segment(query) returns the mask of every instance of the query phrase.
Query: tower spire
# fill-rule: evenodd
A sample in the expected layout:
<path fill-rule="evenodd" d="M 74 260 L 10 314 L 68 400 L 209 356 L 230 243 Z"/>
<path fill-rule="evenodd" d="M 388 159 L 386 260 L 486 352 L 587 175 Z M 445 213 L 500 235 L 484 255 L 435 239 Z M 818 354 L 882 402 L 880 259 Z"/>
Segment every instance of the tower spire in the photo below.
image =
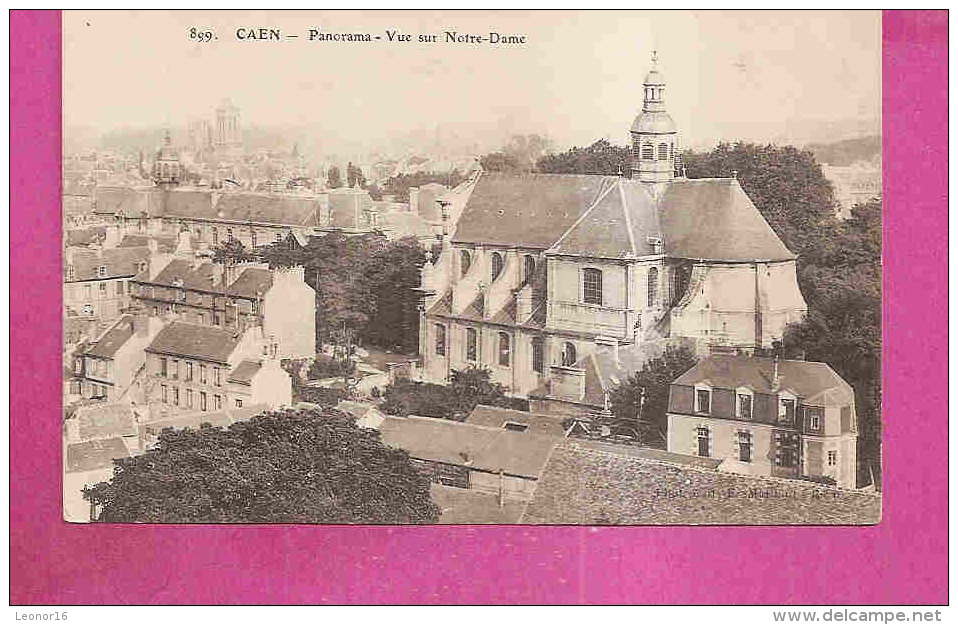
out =
<path fill-rule="evenodd" d="M 641 113 L 637 116 L 630 131 L 632 139 L 632 177 L 648 183 L 655 183 L 657 188 L 673 179 L 677 147 L 677 130 L 674 121 L 666 111 L 665 102 L 666 81 L 664 75 L 659 71 L 657 50 L 652 50 L 651 64 L 643 82 L 643 104 Z"/>

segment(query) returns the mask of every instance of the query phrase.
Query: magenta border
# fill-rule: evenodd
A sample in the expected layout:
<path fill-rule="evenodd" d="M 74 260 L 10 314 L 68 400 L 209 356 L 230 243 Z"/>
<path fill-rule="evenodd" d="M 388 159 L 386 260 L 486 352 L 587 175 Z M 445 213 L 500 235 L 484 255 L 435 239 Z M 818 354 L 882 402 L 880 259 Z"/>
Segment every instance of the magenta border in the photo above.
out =
<path fill-rule="evenodd" d="M 60 522 L 59 305 L 60 13 L 15 11 L 10 14 L 11 311 L 10 512 L 11 604 L 547 603 L 746 604 L 947 604 L 947 12 L 885 12 L 883 26 L 885 258 L 885 513 L 879 526 L 858 528 L 644 528 L 446 527 L 402 528 L 277 526 L 95 527 Z"/>

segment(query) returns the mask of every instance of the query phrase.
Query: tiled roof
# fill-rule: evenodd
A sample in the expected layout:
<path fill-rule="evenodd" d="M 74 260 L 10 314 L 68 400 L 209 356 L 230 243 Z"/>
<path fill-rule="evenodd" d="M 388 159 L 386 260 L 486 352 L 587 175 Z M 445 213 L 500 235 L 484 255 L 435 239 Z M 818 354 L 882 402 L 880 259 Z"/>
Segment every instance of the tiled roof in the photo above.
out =
<path fill-rule="evenodd" d="M 351 230 L 360 230 L 367 229 L 371 226 L 366 215 L 375 208 L 369 193 L 360 189 L 344 188 L 329 191 L 329 202 L 330 216 L 329 227 Z"/>
<path fill-rule="evenodd" d="M 269 269 L 254 267 L 249 267 L 241 271 L 239 275 L 228 287 L 227 292 L 234 295 L 250 298 L 262 297 L 270 288 L 273 282 L 272 273 Z"/>
<path fill-rule="evenodd" d="M 212 278 L 215 269 L 213 263 L 206 261 L 194 267 L 193 261 L 179 258 L 173 258 L 167 264 L 153 279 L 149 279 L 145 276 L 138 278 L 143 282 L 174 287 L 174 281 L 182 281 L 182 287 L 192 289 L 211 291 L 221 290 L 214 287 Z"/>
<path fill-rule="evenodd" d="M 151 238 L 156 241 L 159 252 L 173 252 L 177 246 L 177 237 L 173 236 L 158 236 L 152 237 L 148 235 L 132 234 L 125 234 L 118 244 L 117 247 L 147 247 Z"/>
<path fill-rule="evenodd" d="M 441 222 L 441 208 L 436 200 L 450 189 L 440 183 L 428 183 L 419 187 L 418 204 L 418 215 L 423 219 L 429 222 L 436 223 Z"/>
<path fill-rule="evenodd" d="M 251 384 L 253 378 L 263 365 L 258 361 L 244 360 L 231 371 L 228 376 L 228 381 L 241 383 L 247 385 Z"/>
<path fill-rule="evenodd" d="M 98 254 L 98 251 L 84 248 L 72 248 L 74 276 L 72 280 L 65 279 L 65 282 L 75 282 L 99 279 L 106 279 L 122 277 L 131 277 L 138 272 L 139 263 L 147 261 L 151 255 L 148 247 L 134 247 L 124 248 L 119 247 L 99 250 L 103 255 Z M 102 277 L 97 271 L 100 266 L 105 267 L 105 273 Z"/>
<path fill-rule="evenodd" d="M 103 358 L 112 358 L 116 353 L 135 333 L 133 316 L 129 315 L 123 315 L 117 321 L 107 332 L 100 336 L 95 344 L 84 353 L 87 355 Z"/>
<path fill-rule="evenodd" d="M 712 355 L 700 361 L 690 370 L 676 379 L 672 384 L 690 386 L 706 380 L 715 388 L 734 389 L 743 386 L 749 386 L 754 392 L 767 393 L 773 392 L 772 387 L 774 360 L 767 358 L 740 356 Z M 780 360 L 779 365 L 780 389 L 793 391 L 800 397 L 809 399 L 834 388 L 838 398 L 842 398 L 846 404 L 854 397 L 851 387 L 825 363 L 793 360 Z"/>
<path fill-rule="evenodd" d="M 379 214 L 379 221 L 385 231 L 389 232 L 391 238 L 396 239 L 411 236 L 419 238 L 427 238 L 435 236 L 433 226 L 422 217 L 416 214 L 403 210 L 389 210 Z"/>
<path fill-rule="evenodd" d="M 239 408 L 232 408 L 218 411 L 208 412 L 198 411 L 155 420 L 139 424 L 138 431 L 146 437 L 158 436 L 165 429 L 170 428 L 178 430 L 187 428 L 197 430 L 201 428 L 203 424 L 208 424 L 214 427 L 228 427 L 235 423 L 247 421 L 260 414 L 269 410 L 269 406 L 265 404 L 256 404 Z"/>
<path fill-rule="evenodd" d="M 558 437 L 477 426 L 449 420 L 420 417 L 385 417 L 379 428 L 384 444 L 407 450 L 412 457 L 424 460 L 453 464 L 493 472 L 503 470 L 506 474 L 531 478 L 537 478 L 551 450 L 561 438 Z"/>
<path fill-rule="evenodd" d="M 881 499 L 878 495 L 824 487 L 810 482 L 740 475 L 693 467 L 651 458 L 643 458 L 628 452 L 608 452 L 568 439 L 554 449 L 542 473 L 533 498 L 519 522 L 527 524 L 701 525 L 853 525 L 878 523 L 881 515 Z"/>
<path fill-rule="evenodd" d="M 514 175 L 484 172 L 480 176 L 459 218 L 456 231 L 452 239 L 454 243 L 484 243 L 545 249 L 551 247 L 595 201 L 599 196 L 619 179 L 614 177 L 597 176 L 537 174 Z"/>
<path fill-rule="evenodd" d="M 242 335 L 236 331 L 210 326 L 197 325 L 179 321 L 170 323 L 160 331 L 146 351 L 157 353 L 175 355 L 221 363 L 227 363 L 230 356 L 241 340 Z"/>
<path fill-rule="evenodd" d="M 136 420 L 132 408 L 129 404 L 117 403 L 110 404 L 99 403 L 79 407 L 72 418 L 76 420 L 80 442 L 126 436 L 132 436 L 137 434 Z"/>
<path fill-rule="evenodd" d="M 109 438 L 111 439 L 96 440 L 67 444 L 66 472 L 70 473 L 88 471 L 112 466 L 114 459 L 131 457 L 128 450 L 121 437 Z"/>
<path fill-rule="evenodd" d="M 563 437 L 565 432 L 562 426 L 563 417 L 552 415 L 531 413 L 522 411 L 482 405 L 477 405 L 464 422 L 468 424 L 495 428 L 502 428 L 506 422 L 520 423 L 529 426 L 527 433 Z"/>
<path fill-rule="evenodd" d="M 67 246 L 87 246 L 93 243 L 96 243 L 105 237 L 106 226 L 87 226 L 89 227 L 67 229 L 65 232 L 65 242 Z"/>

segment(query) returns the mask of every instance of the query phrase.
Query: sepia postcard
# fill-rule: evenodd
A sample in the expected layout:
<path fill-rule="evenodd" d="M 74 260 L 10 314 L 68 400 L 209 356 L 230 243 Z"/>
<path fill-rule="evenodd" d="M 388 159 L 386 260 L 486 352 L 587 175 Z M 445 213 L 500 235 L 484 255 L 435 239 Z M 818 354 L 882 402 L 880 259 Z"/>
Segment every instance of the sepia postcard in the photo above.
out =
<path fill-rule="evenodd" d="M 876 11 L 594 12 L 586 11 L 66 12 L 62 16 L 63 519 L 73 522 L 186 523 L 637 525 L 873 525 L 882 517 L 882 14 Z"/>

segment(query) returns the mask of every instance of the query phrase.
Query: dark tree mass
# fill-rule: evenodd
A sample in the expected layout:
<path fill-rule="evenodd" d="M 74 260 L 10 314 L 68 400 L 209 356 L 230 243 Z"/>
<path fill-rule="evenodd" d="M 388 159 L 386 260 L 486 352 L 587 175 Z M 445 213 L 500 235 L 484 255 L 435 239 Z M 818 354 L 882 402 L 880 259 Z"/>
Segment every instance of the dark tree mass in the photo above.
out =
<path fill-rule="evenodd" d="M 263 414 L 225 429 L 206 426 L 198 430 L 164 431 L 156 448 L 140 456 L 117 460 L 113 479 L 85 490 L 83 495 L 99 509 L 98 522 L 176 523 L 336 523 L 399 524 L 436 523 L 440 509 L 430 500 L 429 481 L 414 469 L 407 452 L 384 446 L 377 431 L 357 427 L 351 417 L 337 411 L 288 411 Z"/>

